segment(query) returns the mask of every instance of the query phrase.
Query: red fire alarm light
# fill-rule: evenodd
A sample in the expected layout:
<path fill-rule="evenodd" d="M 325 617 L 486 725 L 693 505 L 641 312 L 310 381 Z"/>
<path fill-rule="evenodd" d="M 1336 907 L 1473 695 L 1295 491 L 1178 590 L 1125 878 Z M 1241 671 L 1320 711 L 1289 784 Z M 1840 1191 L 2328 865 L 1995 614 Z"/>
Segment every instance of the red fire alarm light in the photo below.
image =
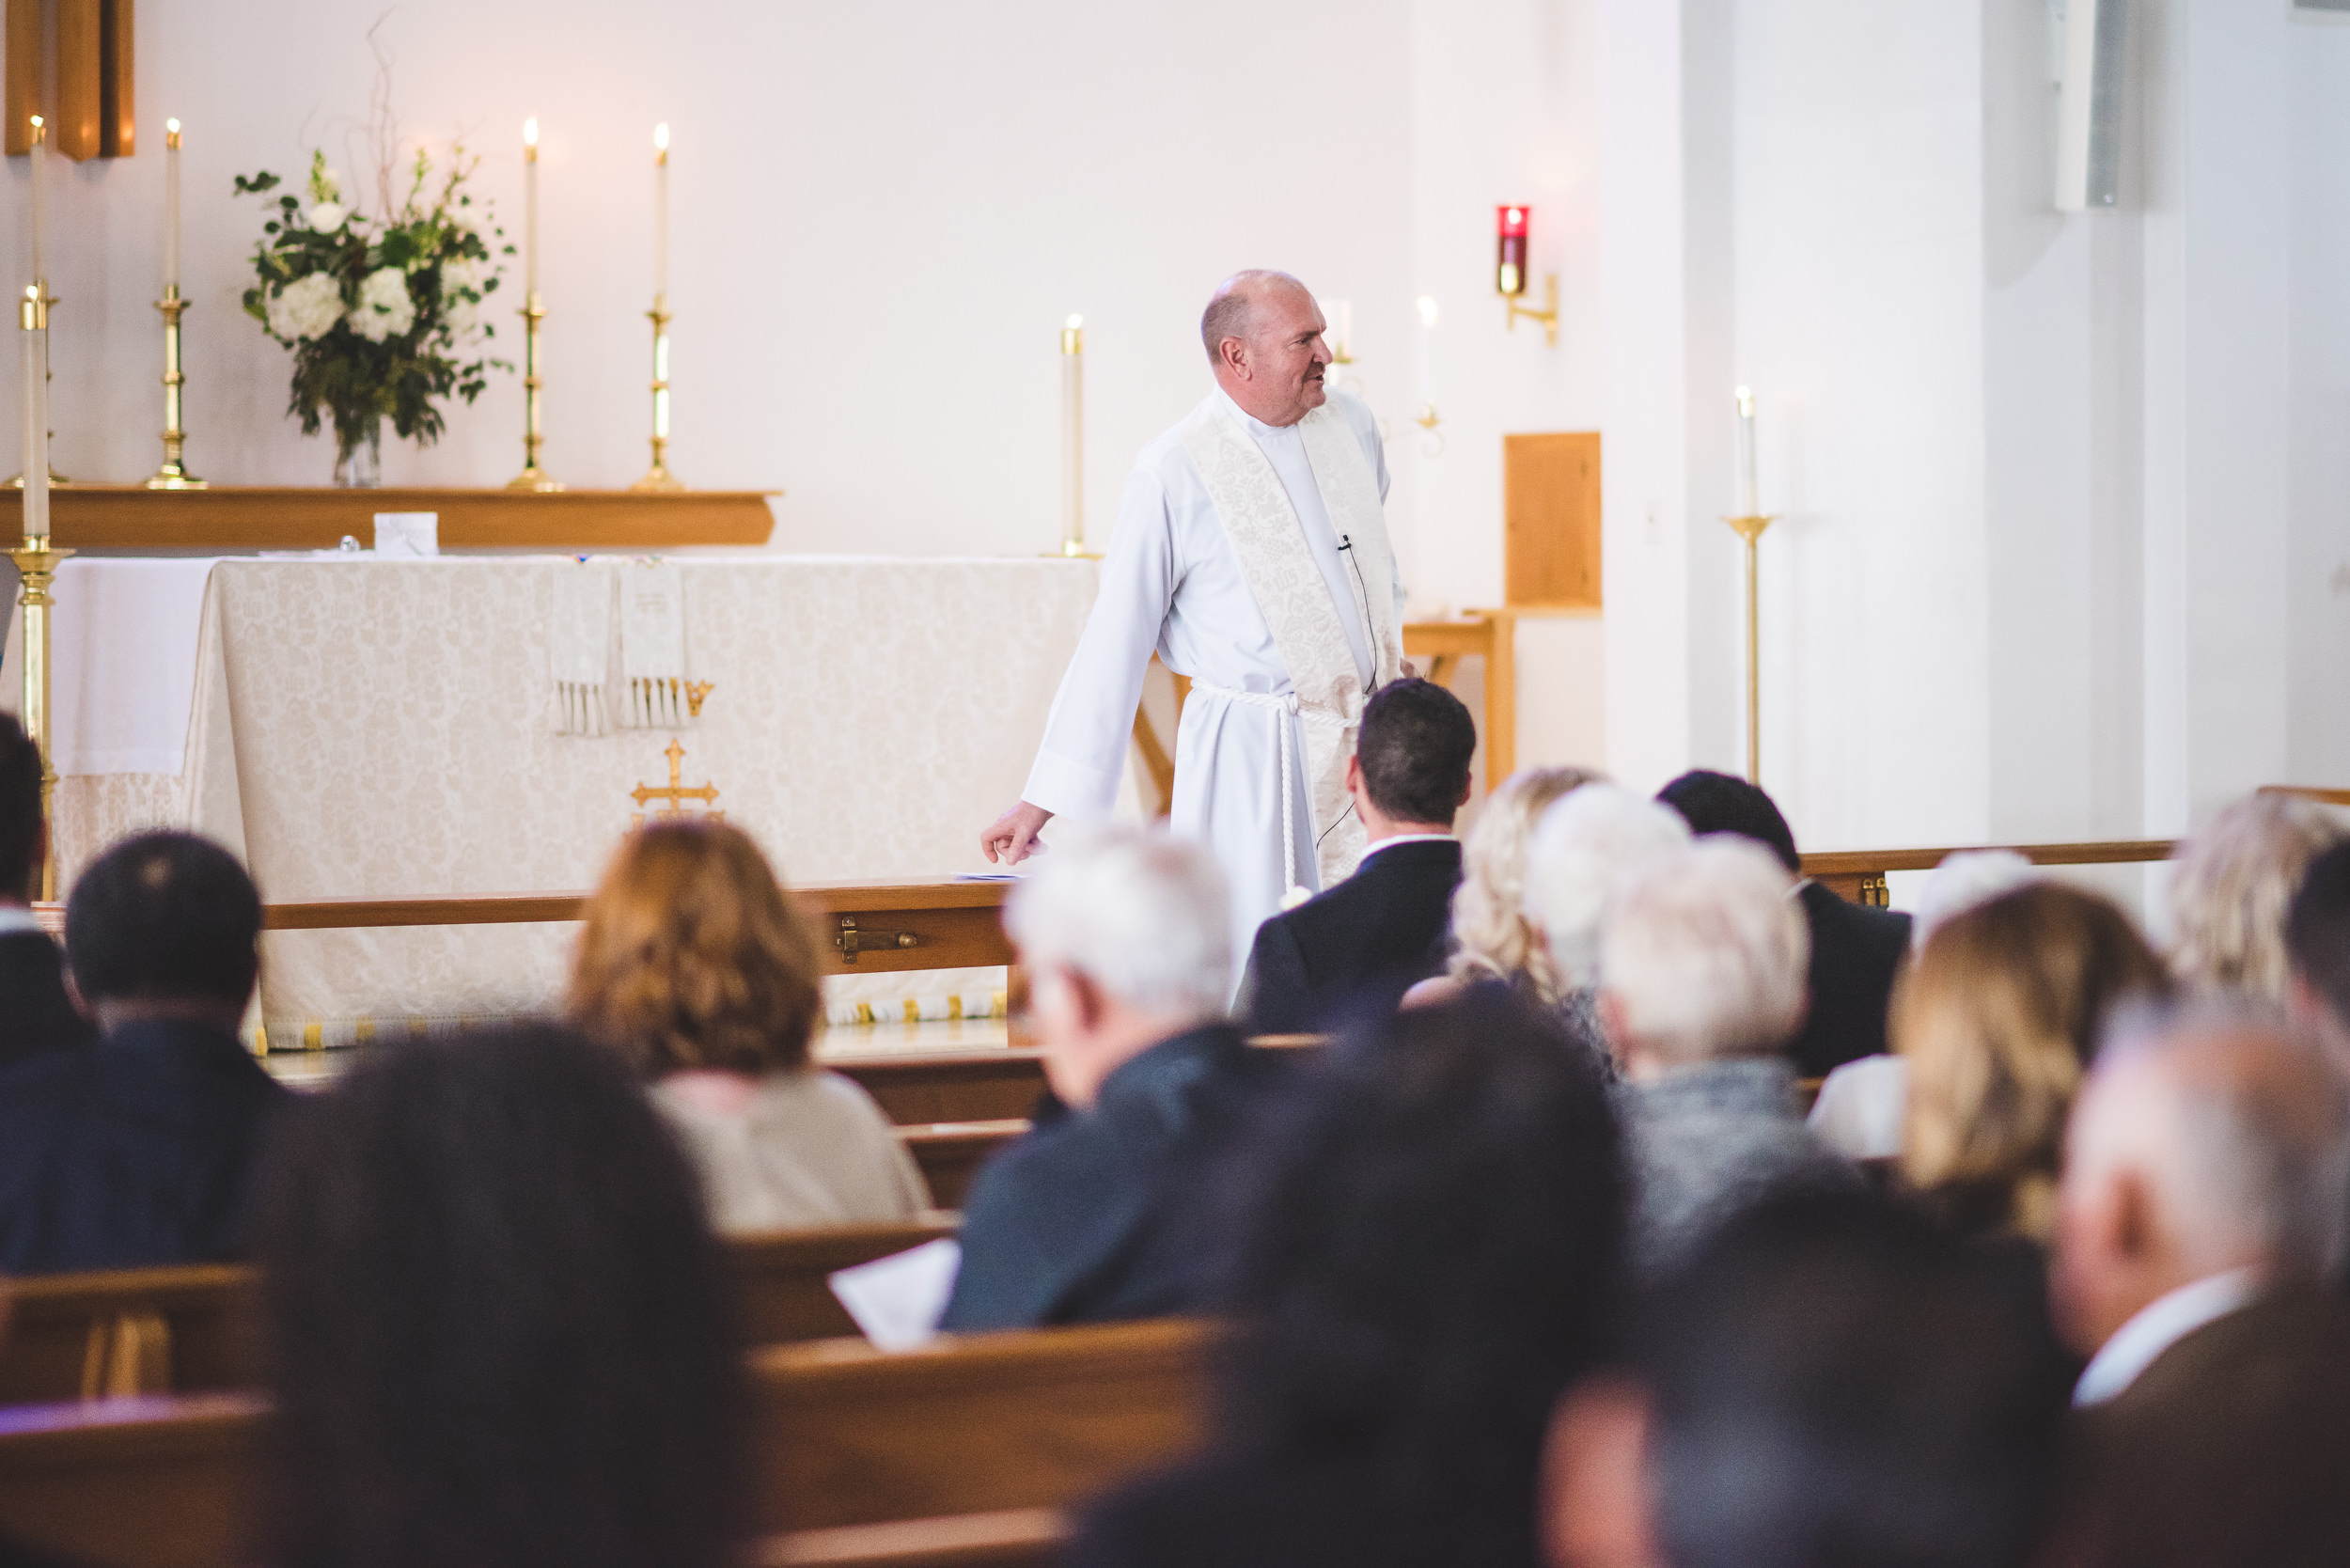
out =
<path fill-rule="evenodd" d="M 1497 245 L 1496 290 L 1501 295 L 1514 297 L 1526 292 L 1528 281 L 1527 269 L 1530 208 L 1523 204 L 1499 206 L 1496 210 Z"/>

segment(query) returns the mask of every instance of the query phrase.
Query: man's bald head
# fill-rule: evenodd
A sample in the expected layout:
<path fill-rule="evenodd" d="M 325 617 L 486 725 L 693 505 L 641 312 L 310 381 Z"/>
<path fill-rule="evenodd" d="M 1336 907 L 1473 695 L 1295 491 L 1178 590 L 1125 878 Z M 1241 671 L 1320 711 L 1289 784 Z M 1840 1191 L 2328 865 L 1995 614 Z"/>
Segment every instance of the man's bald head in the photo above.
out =
<path fill-rule="evenodd" d="M 1278 291 L 1292 291 L 1310 300 L 1310 291 L 1293 275 L 1271 269 L 1247 269 L 1230 275 L 1216 287 L 1201 319 L 1202 341 L 1212 363 L 1220 361 L 1222 342 L 1229 337 L 1249 342 L 1257 334 L 1257 303 Z"/>
<path fill-rule="evenodd" d="M 2232 1269 L 2251 1269 L 2264 1279 L 2318 1278 L 2330 1273 L 2342 1255 L 2350 1189 L 2350 1091 L 2319 1048 L 2266 1018 L 2205 1016 L 2122 1036 L 2104 1048 L 2075 1108 L 2068 1135 L 2060 1231 L 2060 1292 L 2076 1328 L 2076 1344 L 2092 1350 L 2134 1311 L 2169 1290 Z"/>
<path fill-rule="evenodd" d="M 1300 281 L 1287 274 L 1259 269 L 1235 274 L 1218 287 L 1202 317 L 1202 337 L 1219 385 L 1248 416 L 1274 427 L 1292 426 L 1326 400 L 1324 373 L 1332 357 L 1322 337 L 1325 323 L 1314 298 Z"/>

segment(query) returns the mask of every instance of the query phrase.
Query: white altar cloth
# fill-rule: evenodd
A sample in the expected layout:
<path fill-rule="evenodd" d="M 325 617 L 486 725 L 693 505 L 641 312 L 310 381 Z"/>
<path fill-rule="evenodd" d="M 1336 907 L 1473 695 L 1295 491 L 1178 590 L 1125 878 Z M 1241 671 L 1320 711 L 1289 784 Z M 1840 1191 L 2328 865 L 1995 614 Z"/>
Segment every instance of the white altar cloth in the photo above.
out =
<path fill-rule="evenodd" d="M 979 830 L 1019 792 L 1053 695 L 1095 596 L 1096 568 L 1086 561 L 799 557 L 683 559 L 690 678 L 713 684 L 699 716 L 678 729 L 584 737 L 554 734 L 547 630 L 560 557 L 468 557 L 413 560 L 221 560 L 203 589 L 181 767 L 61 777 L 56 826 L 62 885 L 115 837 L 151 824 L 209 833 L 244 855 L 267 900 L 518 893 L 588 887 L 636 811 L 631 790 L 670 782 L 665 749 L 677 739 L 684 785 L 717 784 L 717 808 L 757 838 L 790 881 L 946 874 L 980 866 Z M 541 1009 L 558 996 L 572 926 L 534 925 L 273 933 L 265 939 L 262 1009 L 274 1045 Z M 947 976 L 892 976 L 900 994 L 962 989 Z M 18 703 L 13 666 L 0 672 L 0 707 Z M 92 560 L 100 574 L 165 563 Z M 103 709 L 108 693 L 93 685 L 70 699 Z M 125 626 L 91 634 L 129 641 Z"/>
<path fill-rule="evenodd" d="M 53 587 L 52 763 L 58 775 L 180 774 L 192 711 L 204 594 L 214 558 L 74 557 L 60 563 Z M 0 670 L 19 670 L 21 629 L 13 618 Z M 6 704 L 12 713 L 22 700 L 19 692 Z"/>

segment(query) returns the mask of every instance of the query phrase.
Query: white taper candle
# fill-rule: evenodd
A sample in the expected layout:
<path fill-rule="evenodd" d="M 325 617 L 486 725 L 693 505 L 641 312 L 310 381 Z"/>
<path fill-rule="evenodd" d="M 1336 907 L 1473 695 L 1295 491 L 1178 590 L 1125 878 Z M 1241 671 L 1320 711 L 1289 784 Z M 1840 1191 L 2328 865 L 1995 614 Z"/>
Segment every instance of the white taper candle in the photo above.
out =
<path fill-rule="evenodd" d="M 166 121 L 165 164 L 165 223 L 166 232 L 165 284 L 167 291 L 176 291 L 180 280 L 180 173 L 181 137 L 180 121 L 172 118 Z"/>
<path fill-rule="evenodd" d="M 1738 420 L 1739 516 L 1760 515 L 1757 467 L 1754 395 L 1749 387 L 1738 386 L 1735 393 Z"/>
<path fill-rule="evenodd" d="M 668 163 L 669 127 L 666 122 L 655 125 L 653 135 L 655 150 L 654 274 L 656 301 L 666 298 L 668 272 L 668 229 L 669 180 Z"/>
<path fill-rule="evenodd" d="M 526 306 L 535 298 L 539 284 L 539 177 L 538 161 L 539 123 L 533 116 L 524 121 L 525 183 L 525 258 Z"/>

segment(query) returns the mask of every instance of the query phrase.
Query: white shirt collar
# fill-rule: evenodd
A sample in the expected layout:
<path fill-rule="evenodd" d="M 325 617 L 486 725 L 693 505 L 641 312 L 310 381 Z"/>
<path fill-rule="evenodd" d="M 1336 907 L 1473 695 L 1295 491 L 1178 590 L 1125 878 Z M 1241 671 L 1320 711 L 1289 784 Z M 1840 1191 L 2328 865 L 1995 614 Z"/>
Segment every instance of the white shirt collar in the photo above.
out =
<path fill-rule="evenodd" d="M 1214 389 L 1214 395 L 1230 416 L 1240 421 L 1244 429 L 1257 439 L 1287 439 L 1299 437 L 1296 424 L 1280 427 L 1269 425 L 1250 415 L 1219 384 Z"/>
<path fill-rule="evenodd" d="M 31 908 L 11 904 L 0 904 L 0 936 L 42 930 L 38 919 Z"/>
<path fill-rule="evenodd" d="M 2076 1387 L 2072 1402 L 2076 1408 L 2100 1404 L 2120 1395 L 2165 1351 L 2201 1327 L 2250 1304 L 2260 1293 L 2256 1271 L 2245 1268 L 2214 1275 L 2170 1291 L 2140 1309 L 2114 1333 L 2092 1359 Z"/>
<path fill-rule="evenodd" d="M 1450 834 L 1413 833 L 1394 835 L 1381 839 L 1368 845 L 1364 852 L 1364 857 L 1397 845 L 1418 842 L 1457 842 L 1457 836 Z"/>

